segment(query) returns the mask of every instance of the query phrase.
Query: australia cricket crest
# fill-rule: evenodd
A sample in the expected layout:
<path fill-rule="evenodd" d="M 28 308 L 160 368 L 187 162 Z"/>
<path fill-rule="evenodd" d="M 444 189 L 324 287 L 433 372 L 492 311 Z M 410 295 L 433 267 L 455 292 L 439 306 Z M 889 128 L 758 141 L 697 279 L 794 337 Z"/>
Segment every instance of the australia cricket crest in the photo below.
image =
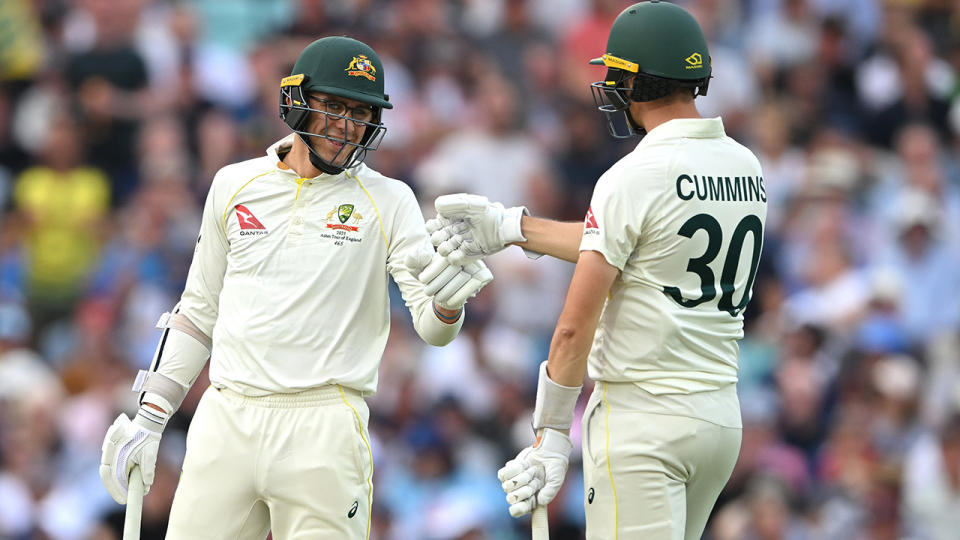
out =
<path fill-rule="evenodd" d="M 360 54 L 352 59 L 345 70 L 349 76 L 364 77 L 371 81 L 376 81 L 376 69 L 368 57 L 362 54 Z"/>
<path fill-rule="evenodd" d="M 350 204 L 341 204 L 337 209 L 339 221 L 342 223 L 346 223 L 351 216 L 354 209 L 354 205 Z"/>
<path fill-rule="evenodd" d="M 340 204 L 331 208 L 326 217 L 325 229 L 331 229 L 337 232 L 337 237 L 342 237 L 345 232 L 358 232 L 363 216 L 357 211 L 354 204 Z M 359 236 L 358 238 L 353 241 L 359 241 Z"/>

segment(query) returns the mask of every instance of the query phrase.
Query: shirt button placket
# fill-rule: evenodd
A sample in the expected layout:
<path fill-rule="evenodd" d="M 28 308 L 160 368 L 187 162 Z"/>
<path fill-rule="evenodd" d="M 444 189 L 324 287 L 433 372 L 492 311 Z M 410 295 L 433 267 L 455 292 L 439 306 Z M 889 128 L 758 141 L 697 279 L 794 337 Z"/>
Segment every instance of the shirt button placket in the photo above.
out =
<path fill-rule="evenodd" d="M 304 220 L 302 213 L 304 206 L 304 201 L 307 196 L 310 183 L 304 179 L 299 180 L 298 192 L 293 207 L 290 223 L 289 234 L 298 238 L 303 236 Z"/>

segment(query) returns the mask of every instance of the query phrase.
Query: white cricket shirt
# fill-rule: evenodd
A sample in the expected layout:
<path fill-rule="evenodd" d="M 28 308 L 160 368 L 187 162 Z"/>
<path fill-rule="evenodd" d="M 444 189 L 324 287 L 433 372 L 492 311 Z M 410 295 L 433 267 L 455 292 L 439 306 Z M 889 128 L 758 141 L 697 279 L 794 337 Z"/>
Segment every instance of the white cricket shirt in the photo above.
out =
<path fill-rule="evenodd" d="M 633 382 L 651 395 L 690 394 L 729 388 L 738 380 L 738 341 L 743 335 L 742 311 L 748 300 L 759 259 L 767 204 L 760 163 L 748 149 L 726 136 L 720 118 L 708 119 L 675 119 L 653 129 L 641 140 L 636 149 L 611 167 L 597 182 L 585 223 L 580 249 L 598 251 L 621 272 L 610 291 L 589 357 L 588 372 L 593 379 L 614 382 Z"/>
<path fill-rule="evenodd" d="M 443 326 L 432 313 L 431 300 L 405 266 L 408 253 L 432 249 L 416 197 L 406 183 L 386 177 L 362 164 L 335 175 L 302 178 L 282 164 L 279 157 L 292 144 L 294 134 L 268 148 L 266 156 L 223 167 L 214 178 L 204 209 L 200 234 L 179 310 L 213 340 L 210 371 L 211 384 L 247 395 L 294 392 L 327 384 L 340 384 L 369 394 L 376 390 L 377 372 L 389 331 L 388 271 L 394 278 L 413 316 L 415 328 L 424 337 L 446 333 L 448 342 L 460 325 Z"/>

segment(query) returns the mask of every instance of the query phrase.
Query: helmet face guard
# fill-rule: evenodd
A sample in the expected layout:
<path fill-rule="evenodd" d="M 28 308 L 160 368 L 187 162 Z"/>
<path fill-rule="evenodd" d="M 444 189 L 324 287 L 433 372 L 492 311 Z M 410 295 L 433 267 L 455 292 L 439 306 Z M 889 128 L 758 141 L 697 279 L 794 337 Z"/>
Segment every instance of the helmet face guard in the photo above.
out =
<path fill-rule="evenodd" d="M 610 69 L 605 80 L 595 82 L 590 85 L 593 98 L 598 110 L 604 114 L 606 118 L 609 132 L 615 138 L 628 138 L 634 135 L 646 133 L 642 127 L 638 126 L 630 114 L 629 109 L 631 88 L 625 85 L 630 73 L 625 71 Z"/>
<path fill-rule="evenodd" d="M 593 98 L 598 110 L 606 115 L 609 131 L 614 138 L 628 138 L 634 135 L 642 135 L 646 133 L 645 129 L 634 121 L 629 111 L 631 101 L 646 102 L 666 97 L 680 88 L 690 88 L 693 97 L 705 95 L 709 84 L 709 78 L 689 81 L 660 77 L 639 71 L 635 73 L 623 69 L 609 68 L 605 80 L 595 82 L 590 85 Z M 632 85 L 627 84 L 632 78 Z"/>
<path fill-rule="evenodd" d="M 372 115 L 370 121 L 357 120 L 345 114 L 341 115 L 310 107 L 309 102 L 301 85 L 282 85 L 280 96 L 280 116 L 289 127 L 298 135 L 308 148 L 310 161 L 317 169 L 329 174 L 337 174 L 362 162 L 365 158 L 368 151 L 376 151 L 387 129 L 381 122 L 381 107 L 371 105 Z M 356 126 L 365 130 L 358 142 L 347 140 L 345 131 L 343 138 L 331 136 L 327 127 L 332 122 L 351 122 Z M 330 161 L 319 155 L 310 143 L 310 138 L 326 139 L 343 145 Z M 322 133 L 314 133 L 306 130 L 311 113 L 322 115 L 324 120 Z"/>

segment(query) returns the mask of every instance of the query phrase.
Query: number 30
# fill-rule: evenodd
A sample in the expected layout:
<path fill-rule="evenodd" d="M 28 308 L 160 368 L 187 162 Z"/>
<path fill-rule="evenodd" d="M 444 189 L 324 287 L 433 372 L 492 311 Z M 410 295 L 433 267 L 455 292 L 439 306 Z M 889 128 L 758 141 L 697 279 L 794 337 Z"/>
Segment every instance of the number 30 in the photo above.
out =
<path fill-rule="evenodd" d="M 721 273 L 720 288 L 722 293 L 717 308 L 735 317 L 750 301 L 750 293 L 755 279 L 762 247 L 762 222 L 756 215 L 747 215 L 738 224 L 733 233 Z M 722 242 L 722 229 L 720 223 L 710 214 L 698 214 L 686 221 L 681 227 L 677 234 L 691 239 L 698 230 L 706 230 L 708 237 L 708 245 L 703 255 L 689 260 L 686 270 L 699 276 L 701 281 L 701 297 L 693 299 L 684 299 L 678 287 L 664 287 L 664 292 L 673 298 L 681 306 L 691 308 L 714 299 L 716 295 L 715 275 L 708 265 L 718 256 Z M 753 253 L 747 281 L 739 302 L 734 305 L 733 298 L 735 289 L 734 284 L 744 241 L 748 232 L 753 235 Z"/>

